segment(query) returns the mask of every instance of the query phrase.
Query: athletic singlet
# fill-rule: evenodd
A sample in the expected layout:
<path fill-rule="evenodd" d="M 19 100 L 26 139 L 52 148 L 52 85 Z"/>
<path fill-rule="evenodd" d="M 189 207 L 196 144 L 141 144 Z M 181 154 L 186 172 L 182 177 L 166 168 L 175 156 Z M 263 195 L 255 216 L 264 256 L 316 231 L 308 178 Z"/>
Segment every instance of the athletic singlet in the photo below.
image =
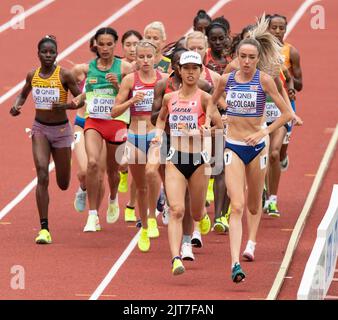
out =
<path fill-rule="evenodd" d="M 85 89 L 87 102 L 86 117 L 105 120 L 112 120 L 111 113 L 112 109 L 115 104 L 115 99 L 118 92 L 116 88 L 105 78 L 108 73 L 115 73 L 118 78 L 118 83 L 120 84 L 122 79 L 121 70 L 121 59 L 114 57 L 114 61 L 110 69 L 105 71 L 99 70 L 97 67 L 97 59 L 95 59 L 90 62 L 87 76 Z M 128 124 L 130 120 L 130 112 L 129 109 L 121 115 L 113 119 L 122 121 Z"/>
<path fill-rule="evenodd" d="M 266 100 L 266 95 L 261 85 L 260 80 L 260 71 L 257 69 L 252 80 L 246 83 L 238 83 L 235 79 L 235 75 L 237 71 L 231 72 L 229 77 L 225 88 L 226 96 L 227 111 L 226 114 L 231 116 L 246 117 L 262 117 L 264 113 L 265 106 Z"/>
<path fill-rule="evenodd" d="M 265 111 L 266 121 L 267 123 L 271 123 L 273 122 L 281 116 L 281 113 L 279 109 L 274 102 L 271 97 L 267 95 L 266 98 L 266 104 Z"/>
<path fill-rule="evenodd" d="M 205 74 L 205 81 L 207 81 L 211 87 L 214 87 L 214 84 L 210 73 L 210 69 L 204 66 Z"/>
<path fill-rule="evenodd" d="M 188 100 L 183 100 L 179 98 L 179 91 L 174 91 L 168 103 L 169 118 L 170 134 L 172 136 L 183 136 L 184 134 L 178 128 L 178 124 L 184 123 L 187 130 L 196 130 L 205 123 L 205 113 L 202 107 L 201 100 L 201 90 L 197 88 L 196 92 L 192 98 Z"/>
<path fill-rule="evenodd" d="M 290 53 L 291 45 L 288 43 L 284 43 L 284 44 L 282 48 L 281 52 L 284 58 L 284 63 L 285 67 L 289 70 L 292 67 L 290 59 Z"/>
<path fill-rule="evenodd" d="M 224 64 L 221 64 L 215 61 L 211 53 L 211 49 L 209 47 L 206 52 L 204 64 L 206 67 L 216 72 L 221 75 L 223 74 L 226 67 L 230 62 L 230 58 L 227 56 L 225 57 L 226 61 Z"/>
<path fill-rule="evenodd" d="M 36 70 L 31 81 L 32 90 L 32 94 L 36 109 L 41 110 L 51 110 L 53 103 L 67 103 L 67 90 L 63 86 L 60 77 L 60 66 L 56 66 L 56 67 L 53 73 L 49 78 L 45 79 L 41 78 L 39 75 L 41 68 L 36 69 Z"/>
<path fill-rule="evenodd" d="M 139 115 L 151 115 L 152 107 L 154 96 L 154 88 L 157 82 L 162 78 L 161 74 L 157 69 L 156 71 L 156 79 L 154 83 L 149 84 L 145 83 L 140 79 L 139 72 L 135 71 L 134 74 L 134 82 L 133 87 L 129 94 L 129 100 L 133 95 L 134 97 L 137 92 L 144 92 L 145 94 L 144 99 L 138 103 L 134 104 L 130 107 L 130 111 L 132 116 L 134 115 L 138 116 Z"/>
<path fill-rule="evenodd" d="M 169 76 L 169 77 L 166 82 L 165 92 L 164 92 L 165 94 L 168 93 L 175 91 L 178 91 L 176 90 L 175 90 L 173 82 L 174 72 Z"/>
<path fill-rule="evenodd" d="M 78 85 L 79 89 L 81 92 L 85 92 L 86 76 L 84 79 L 80 81 Z"/>
<path fill-rule="evenodd" d="M 154 68 L 159 70 L 160 72 L 164 73 L 168 73 L 169 67 L 171 63 L 171 61 L 170 59 L 166 57 L 162 57 L 162 58 L 159 63 L 155 64 L 154 63 Z"/>

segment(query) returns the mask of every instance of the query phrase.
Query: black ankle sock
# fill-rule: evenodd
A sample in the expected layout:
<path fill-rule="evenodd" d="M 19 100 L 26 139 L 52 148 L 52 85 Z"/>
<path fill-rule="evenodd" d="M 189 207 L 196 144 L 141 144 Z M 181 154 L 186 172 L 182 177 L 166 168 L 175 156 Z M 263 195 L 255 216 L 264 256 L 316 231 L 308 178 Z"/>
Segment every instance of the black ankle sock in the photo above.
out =
<path fill-rule="evenodd" d="M 176 259 L 182 260 L 180 256 L 175 256 L 172 260 L 172 265 Z"/>
<path fill-rule="evenodd" d="M 49 232 L 48 223 L 48 219 L 40 219 L 41 230 L 42 229 L 47 229 Z"/>
<path fill-rule="evenodd" d="M 134 210 L 132 209 L 135 209 L 135 207 L 127 205 L 126 204 L 126 208 Z"/>

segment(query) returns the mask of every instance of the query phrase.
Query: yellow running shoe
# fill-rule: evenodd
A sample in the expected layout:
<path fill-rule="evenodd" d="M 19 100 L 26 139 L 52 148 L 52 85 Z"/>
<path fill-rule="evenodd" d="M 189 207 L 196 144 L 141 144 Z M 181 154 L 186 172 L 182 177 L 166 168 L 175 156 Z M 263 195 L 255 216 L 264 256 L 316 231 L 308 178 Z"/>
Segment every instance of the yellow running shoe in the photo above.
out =
<path fill-rule="evenodd" d="M 176 257 L 173 259 L 172 266 L 172 271 L 173 275 L 179 275 L 184 273 L 185 271 L 185 269 L 183 265 L 182 261 L 180 257 Z"/>
<path fill-rule="evenodd" d="M 155 238 L 159 237 L 159 228 L 158 230 L 157 222 L 155 218 L 148 218 L 148 237 L 151 238 Z"/>
<path fill-rule="evenodd" d="M 208 202 L 214 201 L 213 184 L 214 186 L 214 178 L 210 178 L 209 180 L 206 199 Z"/>
<path fill-rule="evenodd" d="M 221 234 L 226 232 L 230 229 L 229 228 L 228 222 L 225 216 L 222 216 L 216 219 L 213 227 L 215 232 Z"/>
<path fill-rule="evenodd" d="M 200 231 L 202 235 L 204 235 L 208 234 L 211 228 L 211 223 L 209 215 L 206 212 L 205 215 L 199 223 Z"/>
<path fill-rule="evenodd" d="M 106 222 L 110 224 L 114 223 L 118 220 L 119 216 L 119 206 L 118 201 L 114 202 L 110 202 L 109 200 L 108 206 L 106 218 Z"/>
<path fill-rule="evenodd" d="M 127 207 L 125 209 L 125 222 L 136 222 L 137 220 L 135 212 L 135 208 L 131 208 Z"/>
<path fill-rule="evenodd" d="M 128 172 L 119 172 L 120 176 L 120 180 L 118 188 L 118 192 L 125 193 L 128 191 Z"/>
<path fill-rule="evenodd" d="M 39 233 L 35 240 L 36 244 L 51 244 L 52 242 L 51 236 L 48 230 L 46 229 L 41 229 L 39 232 Z"/>
<path fill-rule="evenodd" d="M 228 223 L 229 223 L 231 212 L 231 206 L 230 203 L 226 214 L 225 213 L 225 217 Z"/>
<path fill-rule="evenodd" d="M 150 238 L 149 240 L 147 229 L 141 228 L 140 236 L 138 242 L 138 248 L 143 252 L 148 252 L 150 248 Z"/>

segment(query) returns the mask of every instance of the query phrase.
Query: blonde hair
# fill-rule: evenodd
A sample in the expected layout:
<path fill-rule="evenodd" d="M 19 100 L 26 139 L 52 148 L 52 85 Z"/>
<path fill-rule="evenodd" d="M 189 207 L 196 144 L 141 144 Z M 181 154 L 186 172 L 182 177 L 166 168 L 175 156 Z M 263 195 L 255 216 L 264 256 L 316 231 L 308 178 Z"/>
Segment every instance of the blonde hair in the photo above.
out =
<path fill-rule="evenodd" d="M 199 31 L 196 31 L 189 33 L 185 38 L 184 46 L 187 48 L 188 41 L 191 39 L 200 39 L 204 40 L 204 44 L 206 49 L 208 48 L 208 40 L 207 36 L 203 33 Z"/>
<path fill-rule="evenodd" d="M 150 29 L 154 29 L 160 31 L 161 36 L 163 41 L 166 41 L 166 35 L 164 25 L 162 22 L 158 21 L 154 21 L 146 26 L 144 30 L 144 35 Z"/>
<path fill-rule="evenodd" d="M 138 48 L 151 48 L 154 54 L 156 53 L 157 48 L 152 42 L 145 40 L 139 40 L 141 41 L 137 42 L 136 47 L 136 52 L 137 54 Z"/>
<path fill-rule="evenodd" d="M 282 46 L 277 38 L 271 34 L 268 30 L 269 24 L 269 20 L 265 18 L 265 12 L 259 20 L 257 17 L 257 23 L 255 27 L 251 30 L 249 30 L 249 38 L 254 39 L 258 42 L 260 46 L 259 55 L 260 58 L 258 63 L 257 68 L 275 78 L 280 75 L 279 74 L 283 64 L 283 57 L 281 53 Z"/>

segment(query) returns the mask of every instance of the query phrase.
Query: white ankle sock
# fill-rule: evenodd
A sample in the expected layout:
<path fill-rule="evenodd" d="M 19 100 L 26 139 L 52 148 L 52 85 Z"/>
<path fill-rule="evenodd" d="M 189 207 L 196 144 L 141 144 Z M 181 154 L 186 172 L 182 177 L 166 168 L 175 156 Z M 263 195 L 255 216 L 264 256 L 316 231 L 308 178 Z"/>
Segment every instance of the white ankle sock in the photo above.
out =
<path fill-rule="evenodd" d="M 109 198 L 109 203 L 117 203 L 118 201 L 118 194 L 116 194 L 116 198 L 112 200 L 113 199 Z"/>
<path fill-rule="evenodd" d="M 97 210 L 89 210 L 88 214 L 91 215 L 97 215 Z"/>
<path fill-rule="evenodd" d="M 269 200 L 271 202 L 277 202 L 277 195 L 270 195 Z"/>
<path fill-rule="evenodd" d="M 250 240 L 248 240 L 247 245 L 249 245 L 255 248 L 256 244 L 257 243 Z"/>

